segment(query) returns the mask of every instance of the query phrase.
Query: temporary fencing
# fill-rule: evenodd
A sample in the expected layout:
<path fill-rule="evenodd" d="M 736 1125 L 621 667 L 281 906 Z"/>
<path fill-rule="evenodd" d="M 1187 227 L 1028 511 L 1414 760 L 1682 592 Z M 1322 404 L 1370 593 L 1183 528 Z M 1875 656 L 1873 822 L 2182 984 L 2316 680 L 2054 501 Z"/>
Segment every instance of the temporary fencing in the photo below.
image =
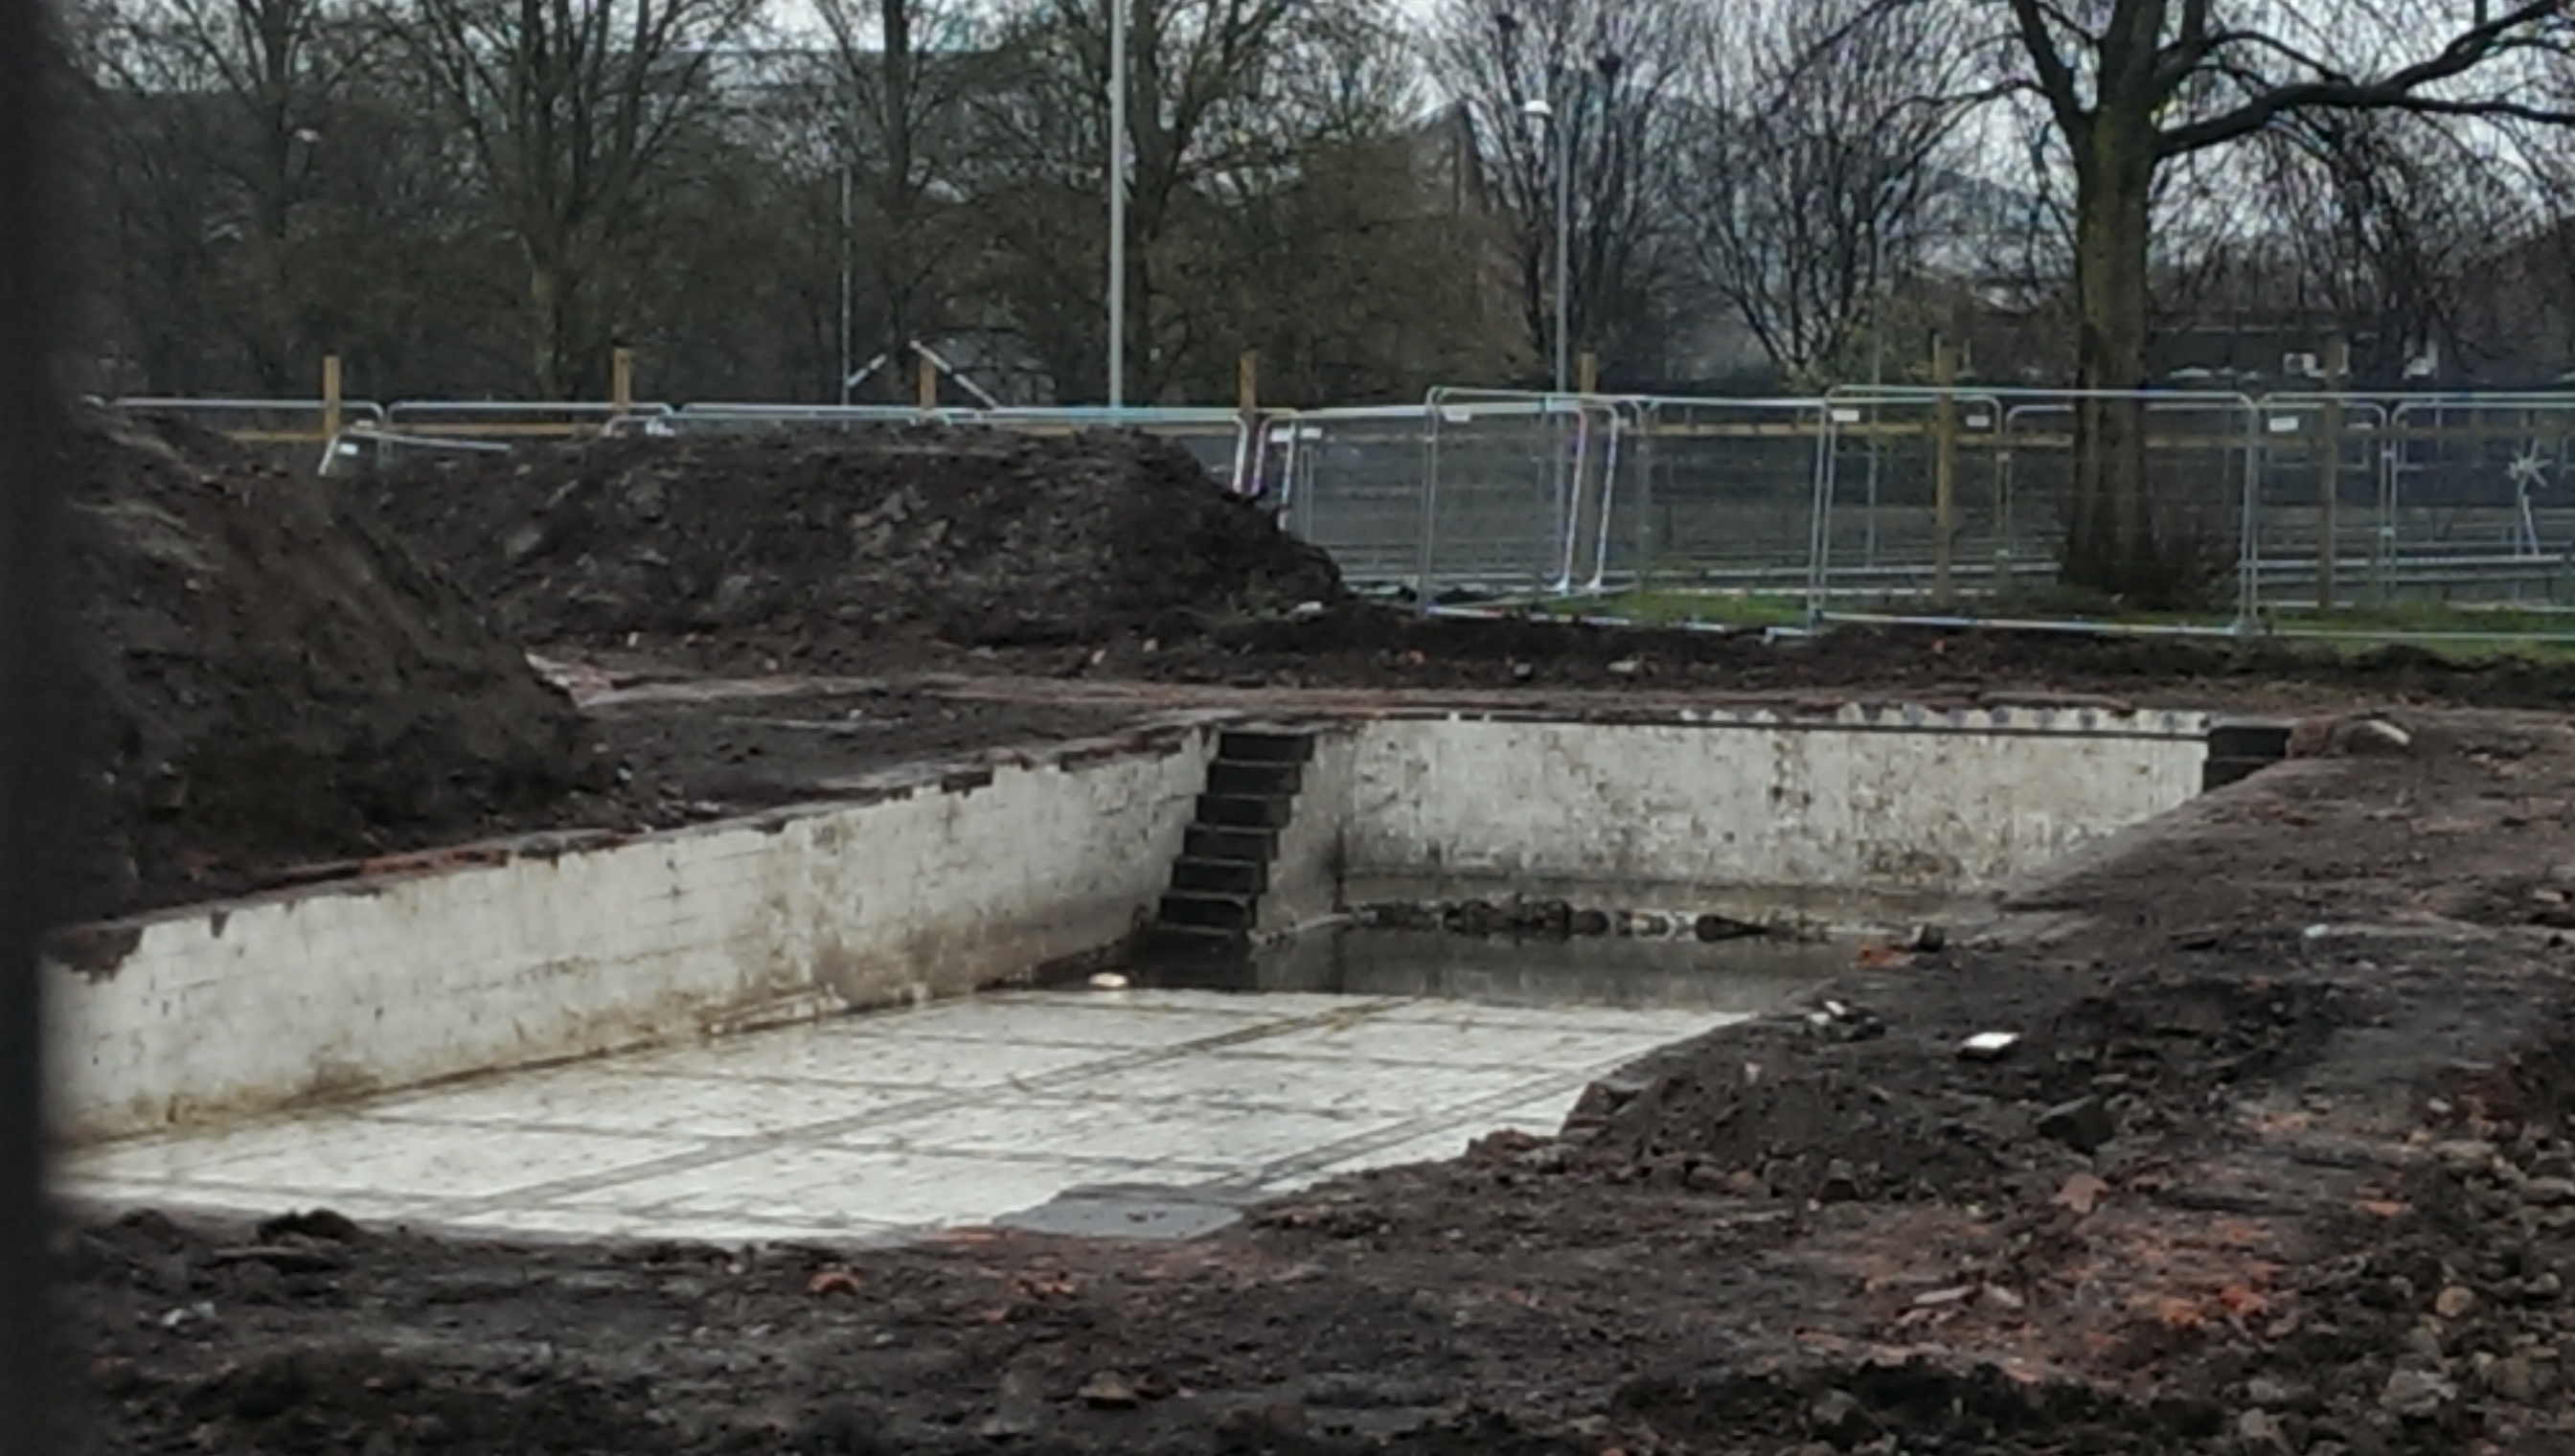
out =
<path fill-rule="evenodd" d="M 1216 481 L 1274 507 L 1284 527 L 1331 553 L 1353 586 L 1436 598 L 1579 599 L 1626 591 L 1768 599 L 1815 622 L 1861 618 L 2019 619 L 2139 630 L 2333 631 L 2333 614 L 2441 607 L 2575 613 L 2575 395 L 2119 394 L 1967 388 L 1846 388 L 1818 398 L 1746 399 L 1578 395 L 1439 388 L 1418 405 L 1263 412 L 1217 409 L 971 409 L 662 403 L 132 399 L 118 405 L 186 415 L 247 440 L 313 442 L 338 423 L 325 468 L 339 472 L 411 457 L 475 454 L 532 440 L 941 426 L 1055 434 L 1097 429 L 1143 430 L 1187 447 Z M 2145 434 L 2142 536 L 2187 586 L 2149 612 L 2083 582 L 2123 572 L 2067 561 L 2078 507 L 2077 443 L 2084 411 L 2112 403 Z"/>

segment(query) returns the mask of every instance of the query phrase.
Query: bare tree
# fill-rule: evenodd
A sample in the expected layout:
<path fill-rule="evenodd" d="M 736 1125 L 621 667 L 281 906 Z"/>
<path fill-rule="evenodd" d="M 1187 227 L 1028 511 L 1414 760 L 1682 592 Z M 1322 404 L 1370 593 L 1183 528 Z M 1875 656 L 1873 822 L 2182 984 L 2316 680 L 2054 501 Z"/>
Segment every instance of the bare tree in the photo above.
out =
<path fill-rule="evenodd" d="M 869 240 L 861 254 L 864 285 L 857 306 L 864 319 L 861 356 L 898 351 L 909 342 L 938 335 L 956 322 L 954 296 L 965 276 L 953 251 L 961 244 L 963 186 L 976 90 L 990 75 L 973 48 L 980 43 L 987 16 L 970 0 L 818 0 L 817 9 L 831 37 L 844 111 L 831 127 L 852 180 L 854 204 L 866 214 L 848 225 Z"/>
<path fill-rule="evenodd" d="M 1242 335 L 1232 313 L 1238 227 L 1248 207 L 1290 193 L 1313 158 L 1395 133 L 1405 101 L 1397 38 L 1380 0 L 1130 0 L 1130 55 L 1127 352 L 1138 398 L 1163 398 L 1213 372 L 1209 360 Z M 1008 17 L 997 69 L 978 105 L 978 140 L 987 160 L 972 180 L 979 222 L 993 233 L 995 296 L 1029 349 L 1047 362 L 1060 391 L 1096 397 L 1105 381 L 1102 297 L 1108 58 L 1107 10 L 1096 0 L 1030 0 Z"/>
<path fill-rule="evenodd" d="M 1682 67 L 1696 49 L 1697 9 L 1683 0 L 1531 0 L 1497 12 L 1486 0 L 1444 0 L 1429 24 L 1432 73 L 1467 110 L 1501 206 L 1518 222 L 1514 251 L 1528 336 L 1539 358 L 1554 353 L 1552 296 L 1561 174 L 1568 235 L 1566 312 L 1571 346 L 1603 353 L 1615 368 L 1656 373 L 1681 268 L 1673 195 L 1682 176 Z"/>
<path fill-rule="evenodd" d="M 2279 257 L 2272 272 L 2305 312 L 2322 317 L 2349 346 L 2353 380 L 2362 385 L 2394 389 L 2444 359 L 2466 368 L 2476 347 L 2462 326 L 2476 275 L 2517 227 L 2524 209 L 2480 129 L 2409 114 L 2320 111 L 2267 130 L 2257 154 Z"/>
<path fill-rule="evenodd" d="M 315 213 L 347 193 L 348 128 L 376 46 L 372 29 L 346 0 L 126 0 L 95 8 L 87 34 L 93 72 L 108 94 L 100 113 L 114 139 L 108 156 L 122 183 L 128 225 L 153 230 L 157 265 L 196 275 L 192 306 L 200 335 L 220 330 L 243 352 L 261 388 L 274 392 L 306 390 L 326 326 L 326 305 L 310 285 L 323 242 Z"/>
<path fill-rule="evenodd" d="M 1882 333 L 1891 273 L 1910 270 L 1943 191 L 1960 187 L 1968 162 L 1960 128 L 1982 95 L 1981 59 L 1959 31 L 1928 10 L 1897 11 L 1872 24 L 1870 0 L 1813 0 L 1805 5 L 1725 7 L 1697 38 L 1689 90 L 1694 112 L 1683 152 L 1689 170 L 1677 194 L 1693 252 L 1712 285 L 1784 375 L 1811 382 L 1845 370 L 1861 332 Z"/>
<path fill-rule="evenodd" d="M 2168 165 L 2323 109 L 2560 118 L 2515 93 L 2527 71 L 2515 62 L 2563 41 L 2569 0 L 2498 0 L 2436 6 L 2373 0 L 1888 0 L 1893 12 L 1921 5 L 1959 15 L 1958 4 L 2001 22 L 1992 33 L 2009 40 L 2019 82 L 2039 97 L 2065 144 L 2074 175 L 2079 384 L 2095 391 L 2130 392 L 2145 386 L 2150 332 L 2150 249 L 2156 181 Z M 2069 584 L 2140 602 L 2168 601 L 2193 589 L 2197 549 L 2159 508 L 2147 486 L 2143 407 L 2133 400 L 2096 399 L 2081 406 L 2063 572 Z"/>
<path fill-rule="evenodd" d="M 531 385 L 542 398 L 558 399 L 599 389 L 618 327 L 620 288 L 633 232 L 654 202 L 657 173 L 690 126 L 711 116 L 719 99 L 716 70 L 726 47 L 752 28 L 761 0 L 416 0 L 408 10 L 383 12 L 413 60 L 438 88 L 448 115 L 521 255 Z"/>

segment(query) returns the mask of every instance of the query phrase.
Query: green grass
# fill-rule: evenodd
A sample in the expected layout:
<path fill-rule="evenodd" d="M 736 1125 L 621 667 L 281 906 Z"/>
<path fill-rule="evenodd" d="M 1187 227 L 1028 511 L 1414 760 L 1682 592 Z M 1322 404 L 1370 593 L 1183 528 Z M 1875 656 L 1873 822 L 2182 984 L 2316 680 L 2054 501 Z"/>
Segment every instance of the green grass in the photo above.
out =
<path fill-rule="evenodd" d="M 2484 663 L 2513 660 L 2558 663 L 2575 661 L 2575 611 L 2467 606 L 2415 598 L 2375 608 L 2354 608 L 2328 614 L 2308 611 L 2266 613 L 2251 636 L 2300 641 L 2327 655 L 2353 657 L 2399 643 L 2457 663 Z M 1806 617 L 1804 596 L 1679 589 L 1654 589 L 1548 602 L 1534 610 L 1557 619 L 1604 619 L 1650 627 L 1711 626 L 1745 629 L 1803 626 Z M 2234 625 L 2233 611 L 2165 612 L 2107 611 L 2098 604 L 2035 596 L 2026 599 L 1970 601 L 1953 614 L 1995 620 L 2090 622 L 2137 629 L 2190 628 L 2222 633 Z M 1923 603 L 1890 604 L 1844 604 L 1841 610 L 1854 615 L 1933 616 Z"/>
<path fill-rule="evenodd" d="M 1803 625 L 1806 619 L 1804 597 L 1678 590 L 1646 590 L 1594 597 L 1555 600 L 1543 604 L 1540 610 L 1550 617 L 1606 619 L 1650 627 L 1711 626 L 1751 629 Z"/>

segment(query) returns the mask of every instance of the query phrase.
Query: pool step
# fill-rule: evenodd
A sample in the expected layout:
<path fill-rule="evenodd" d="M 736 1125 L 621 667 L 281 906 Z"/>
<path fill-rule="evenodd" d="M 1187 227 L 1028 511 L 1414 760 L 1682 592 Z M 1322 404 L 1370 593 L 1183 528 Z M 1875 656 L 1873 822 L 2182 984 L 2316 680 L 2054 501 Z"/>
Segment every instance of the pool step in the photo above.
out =
<path fill-rule="evenodd" d="M 1248 895 L 1258 898 L 1267 888 L 1268 866 L 1266 860 L 1192 856 L 1186 854 L 1174 864 L 1171 888 L 1176 891 Z"/>
<path fill-rule="evenodd" d="M 1204 927 L 1157 924 L 1149 927 L 1137 946 L 1137 960 L 1143 964 L 1205 968 L 1234 968 L 1248 966 L 1251 960 L 1251 938 L 1248 931 Z"/>
<path fill-rule="evenodd" d="M 1187 831 L 1183 858 L 1190 859 L 1257 862 L 1266 865 L 1276 852 L 1277 831 L 1273 829 L 1195 824 Z"/>
<path fill-rule="evenodd" d="M 1198 823 L 1206 825 L 1277 828 L 1287 825 L 1292 812 L 1293 795 L 1209 793 L 1200 794 L 1198 801 Z"/>
<path fill-rule="evenodd" d="M 2294 724 L 2285 720 L 2232 719 L 2213 722 L 2206 732 L 2207 756 L 2203 764 L 2202 791 L 2209 791 L 2240 780 L 2285 759 Z"/>
<path fill-rule="evenodd" d="M 1252 938 L 1282 830 L 1290 822 L 1313 742 L 1308 734 L 1267 728 L 1222 730 L 1182 853 L 1172 866 L 1169 891 L 1162 897 L 1157 917 L 1139 942 L 1139 959 L 1165 964 L 1224 966 L 1248 964 Z"/>
<path fill-rule="evenodd" d="M 1246 796 L 1294 795 L 1301 785 L 1301 766 L 1291 762 L 1241 761 L 1221 758 L 1211 763 L 1207 787 L 1211 795 Z"/>
<path fill-rule="evenodd" d="M 1259 896 L 1205 892 L 1172 891 L 1161 900 L 1161 919 L 1168 924 L 1251 930 L 1258 919 Z"/>

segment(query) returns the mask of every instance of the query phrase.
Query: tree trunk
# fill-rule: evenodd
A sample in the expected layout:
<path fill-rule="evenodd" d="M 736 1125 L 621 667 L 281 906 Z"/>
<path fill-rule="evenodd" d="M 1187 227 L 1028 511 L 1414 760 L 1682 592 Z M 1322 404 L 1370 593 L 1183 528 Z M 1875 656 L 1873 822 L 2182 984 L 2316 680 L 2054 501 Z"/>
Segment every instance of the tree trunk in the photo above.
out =
<path fill-rule="evenodd" d="M 531 265 L 528 294 L 532 380 L 538 400 L 557 401 L 568 399 L 570 382 L 567 373 L 568 293 L 562 272 L 552 265 L 541 263 Z"/>
<path fill-rule="evenodd" d="M 2149 298 L 2147 268 L 2153 139 L 2150 132 L 2119 129 L 2104 119 L 2077 167 L 2076 266 L 2079 311 L 2078 388 L 2087 391 L 2137 391 L 2145 388 Z M 2146 472 L 2145 409 L 2139 400 L 2086 399 L 2077 405 L 2074 473 L 2061 569 L 2064 585 L 2129 601 L 2161 606 L 2170 589 Z"/>

